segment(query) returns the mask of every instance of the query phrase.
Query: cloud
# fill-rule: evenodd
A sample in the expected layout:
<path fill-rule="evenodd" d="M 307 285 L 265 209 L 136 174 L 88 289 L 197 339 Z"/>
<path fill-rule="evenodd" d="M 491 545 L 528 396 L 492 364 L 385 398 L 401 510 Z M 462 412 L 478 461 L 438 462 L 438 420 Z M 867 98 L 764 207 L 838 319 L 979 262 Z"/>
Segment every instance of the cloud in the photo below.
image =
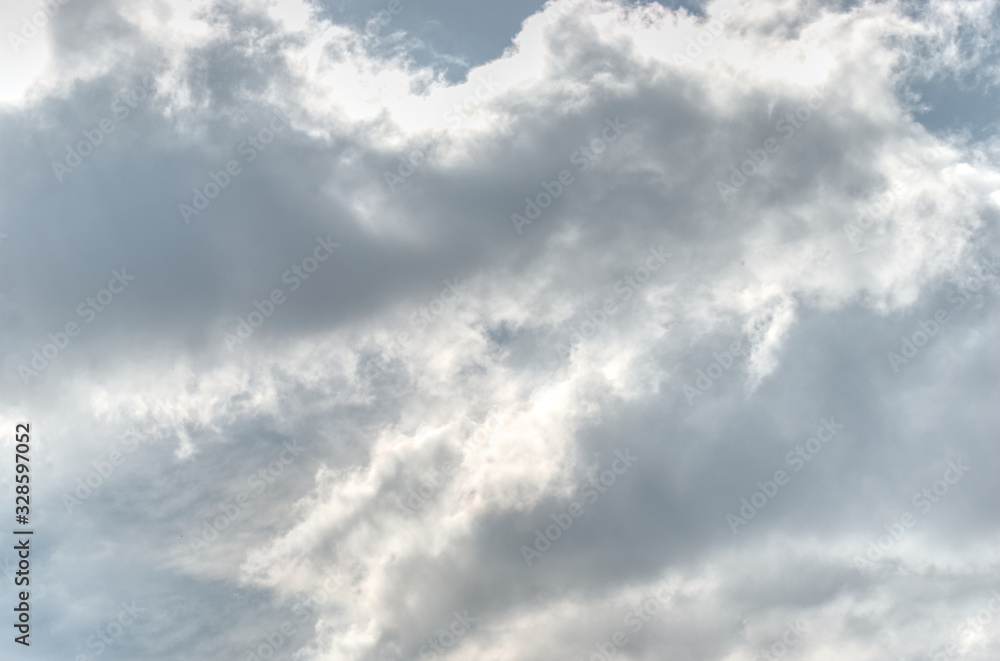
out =
<path fill-rule="evenodd" d="M 51 533 L 37 556 L 52 637 L 38 642 L 43 655 L 96 655 L 86 639 L 133 598 L 151 614 L 114 643 L 134 658 L 247 657 L 269 645 L 305 659 L 590 658 L 611 640 L 623 658 L 752 659 L 796 626 L 798 658 L 822 659 L 834 651 L 861 659 L 922 657 L 955 642 L 966 659 L 989 658 L 997 637 L 959 626 L 986 606 L 998 581 L 992 547 L 996 412 L 989 395 L 1000 354 L 995 347 L 998 171 L 994 137 L 928 128 L 918 120 L 920 82 L 950 77 L 992 86 L 995 3 L 709 3 L 699 15 L 654 4 L 559 0 L 526 17 L 503 54 L 474 65 L 460 82 L 302 3 L 68 3 L 50 20 L 51 60 L 0 118 L 6 157 L 2 180 L 3 420 L 38 426 L 38 527 Z M 878 562 L 860 571 L 852 561 L 957 460 L 975 467 Z M 150 71 L 155 85 L 60 182 L 53 170 Z M 792 478 L 734 534 L 726 518 L 781 468 Z M 888 356 L 941 308 L 951 317 L 899 370 Z M 521 550 L 575 502 L 587 505 L 530 566 Z M 64 500 L 121 445 L 125 460 L 72 509 Z M 832 417 L 845 429 L 802 461 L 787 458 Z M 593 503 L 587 500 L 620 451 L 640 459 Z M 113 272 L 135 274 L 124 292 L 100 301 Z M 727 367 L 720 356 L 739 341 L 742 350 Z M 122 446 L 129 429 L 143 442 Z"/>

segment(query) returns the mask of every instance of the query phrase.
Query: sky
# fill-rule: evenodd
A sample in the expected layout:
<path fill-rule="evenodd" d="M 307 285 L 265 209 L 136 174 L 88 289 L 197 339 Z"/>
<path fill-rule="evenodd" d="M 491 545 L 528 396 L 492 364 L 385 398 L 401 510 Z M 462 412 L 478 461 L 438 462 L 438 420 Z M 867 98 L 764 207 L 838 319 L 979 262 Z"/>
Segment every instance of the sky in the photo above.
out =
<path fill-rule="evenodd" d="M 0 54 L 0 496 L 15 531 L 18 424 L 30 425 L 30 584 L 16 587 L 19 535 L 2 532 L 0 603 L 8 614 L 29 603 L 30 646 L 7 621 L 2 658 L 43 660 L 541 661 L 995 660 L 1000 652 L 1000 456 L 996 377 L 1000 369 L 1000 46 L 996 0 L 850 2 L 731 0 L 678 4 L 627 1 L 275 0 L 16 0 L 0 7 L 5 43 Z"/>

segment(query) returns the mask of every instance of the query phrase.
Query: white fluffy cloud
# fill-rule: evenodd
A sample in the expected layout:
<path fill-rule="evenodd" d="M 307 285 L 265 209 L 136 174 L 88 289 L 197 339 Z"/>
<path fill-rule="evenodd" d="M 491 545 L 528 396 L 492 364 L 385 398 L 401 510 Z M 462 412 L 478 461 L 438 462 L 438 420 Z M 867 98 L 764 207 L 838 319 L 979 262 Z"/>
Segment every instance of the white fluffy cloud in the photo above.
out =
<path fill-rule="evenodd" d="M 38 598 L 54 633 L 37 643 L 46 658 L 96 654 L 88 638 L 130 598 L 149 611 L 114 645 L 134 658 L 265 658 L 268 644 L 298 659 L 586 659 L 613 648 L 620 658 L 755 659 L 764 648 L 814 661 L 846 654 L 859 659 L 922 658 L 954 646 L 949 658 L 994 659 L 999 642 L 991 627 L 966 626 L 999 588 L 994 541 L 998 418 L 990 396 L 998 362 L 995 256 L 1000 180 L 994 134 L 922 123 L 922 84 L 951 80 L 988 90 L 995 82 L 996 2 L 876 3 L 712 2 L 701 16 L 659 5 L 590 0 L 552 1 L 527 18 L 504 54 L 471 67 L 459 83 L 312 5 L 281 3 L 66 3 L 47 27 L 45 67 L 7 102 L 0 131 L 8 156 L 3 186 L 4 421 L 31 420 L 38 430 L 38 527 L 47 531 Z M 148 72 L 157 83 L 60 182 L 52 171 Z M 109 303 L 100 297 L 113 268 L 136 275 Z M 125 459 L 91 489 L 85 482 L 117 448 Z M 830 441 L 811 440 L 826 420 L 843 426 Z M 972 467 L 956 480 L 942 481 L 951 461 Z M 81 330 L 45 357 L 71 321 Z M 313 257 L 322 241 L 338 243 L 327 259 Z M 198 209 L 186 225 L 179 205 Z M 290 123 L 272 131 L 276 110 Z"/>

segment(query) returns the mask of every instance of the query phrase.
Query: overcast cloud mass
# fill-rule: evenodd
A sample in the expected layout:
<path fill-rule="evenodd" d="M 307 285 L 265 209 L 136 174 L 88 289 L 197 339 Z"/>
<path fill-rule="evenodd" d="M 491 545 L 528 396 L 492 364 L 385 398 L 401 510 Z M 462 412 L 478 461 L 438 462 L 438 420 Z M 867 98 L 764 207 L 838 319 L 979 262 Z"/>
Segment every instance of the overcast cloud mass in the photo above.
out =
<path fill-rule="evenodd" d="M 535 661 L 991 660 L 1000 659 L 1000 406 L 1000 233 L 1000 4 L 994 0 L 885 1 L 727 0 L 669 5 L 621 0 L 454 2 L 447 0 L 12 0 L 1 8 L 0 163 L 0 497 L 14 527 L 16 424 L 31 423 L 31 647 L 15 643 L 17 536 L 2 533 L 4 659 L 60 660 Z"/>

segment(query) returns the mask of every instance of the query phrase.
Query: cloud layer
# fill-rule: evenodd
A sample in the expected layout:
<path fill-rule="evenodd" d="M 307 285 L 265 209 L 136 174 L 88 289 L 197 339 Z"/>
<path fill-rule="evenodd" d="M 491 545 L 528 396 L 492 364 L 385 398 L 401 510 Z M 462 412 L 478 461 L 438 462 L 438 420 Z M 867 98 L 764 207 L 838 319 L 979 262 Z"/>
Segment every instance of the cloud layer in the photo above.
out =
<path fill-rule="evenodd" d="M 37 432 L 38 658 L 270 658 L 313 660 L 618 658 L 643 659 L 829 659 L 996 658 L 996 474 L 997 271 L 1000 170 L 994 128 L 930 125 L 925 86 L 954 84 L 989 91 L 997 81 L 994 2 L 877 3 L 711 2 L 700 11 L 600 0 L 558 0 L 528 14 L 503 54 L 474 65 L 457 81 L 411 42 L 407 2 L 379 34 L 305 3 L 66 2 L 19 56 L 46 63 L 4 105 L 0 314 L 3 318 L 3 421 L 31 421 Z M 109 644 L 92 637 L 132 601 L 144 611 Z"/>

